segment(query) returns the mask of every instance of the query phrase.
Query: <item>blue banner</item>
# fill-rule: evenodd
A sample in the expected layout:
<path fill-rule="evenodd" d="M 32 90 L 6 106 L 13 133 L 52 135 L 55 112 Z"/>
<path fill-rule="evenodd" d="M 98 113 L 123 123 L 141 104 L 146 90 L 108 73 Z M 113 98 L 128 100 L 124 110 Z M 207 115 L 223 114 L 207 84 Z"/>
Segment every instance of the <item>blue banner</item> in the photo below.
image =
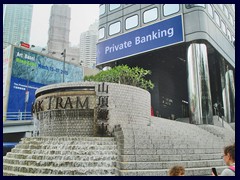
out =
<path fill-rule="evenodd" d="M 168 46 L 174 44 L 179 43 L 184 41 L 183 27 L 182 22 L 182 16 L 181 15 L 174 17 L 142 28 L 119 36 L 99 43 L 97 45 L 97 65 L 99 65 L 111 61 L 141 53 L 146 52 L 150 50 L 156 49 Z"/>
<path fill-rule="evenodd" d="M 28 82 L 27 80 L 14 77 L 11 77 L 10 89 L 9 93 L 8 108 L 7 112 L 25 112 L 25 105 L 26 107 L 26 112 L 31 112 L 31 106 L 35 99 L 35 91 L 40 87 L 44 86 L 44 84 L 37 83 L 30 81 Z M 27 103 L 25 103 L 26 94 L 27 90 L 29 94 L 29 97 Z"/>

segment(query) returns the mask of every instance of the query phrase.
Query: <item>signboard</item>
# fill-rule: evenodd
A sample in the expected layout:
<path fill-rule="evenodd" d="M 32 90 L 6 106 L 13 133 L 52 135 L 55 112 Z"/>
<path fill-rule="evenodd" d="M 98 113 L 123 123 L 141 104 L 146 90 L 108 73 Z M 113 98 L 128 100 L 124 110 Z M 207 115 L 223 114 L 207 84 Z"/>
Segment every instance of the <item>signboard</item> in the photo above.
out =
<path fill-rule="evenodd" d="M 107 62 L 113 61 L 118 59 L 126 57 L 156 49 L 179 43 L 184 41 L 183 27 L 182 20 L 182 16 L 181 15 L 174 17 L 142 28 L 119 36 L 99 43 L 97 45 L 97 65 L 103 64 Z"/>
<path fill-rule="evenodd" d="M 35 99 L 35 93 L 36 89 L 43 86 L 48 84 L 61 83 L 63 79 L 63 72 L 65 76 L 65 82 L 74 82 L 83 81 L 83 72 L 82 67 L 76 66 L 72 64 L 65 63 L 65 71 L 63 71 L 63 61 L 61 61 L 29 51 L 25 49 L 14 47 L 12 63 L 12 70 L 8 101 L 7 112 L 24 112 L 26 107 L 26 112 L 31 112 L 31 106 Z"/>
<path fill-rule="evenodd" d="M 14 50 L 13 59 L 12 76 L 17 77 L 23 79 L 28 79 L 31 81 L 43 84 L 50 84 L 59 83 L 63 82 L 63 74 L 64 72 L 64 76 L 65 82 L 74 82 L 83 81 L 83 72 L 82 67 L 67 63 L 65 63 L 65 70 L 63 70 L 64 62 L 45 56 L 43 56 L 39 54 L 15 47 Z"/>
<path fill-rule="evenodd" d="M 21 46 L 26 48 L 30 48 L 30 45 L 26 43 L 22 42 L 21 41 Z"/>
<path fill-rule="evenodd" d="M 24 112 L 25 110 L 25 105 L 27 105 L 26 107 L 26 111 L 29 112 L 31 112 L 31 106 L 35 99 L 35 91 L 40 87 L 44 86 L 44 84 L 36 83 L 31 81 L 27 82 L 27 80 L 14 77 L 11 77 L 10 89 L 9 96 L 8 104 L 8 108 L 7 112 Z"/>

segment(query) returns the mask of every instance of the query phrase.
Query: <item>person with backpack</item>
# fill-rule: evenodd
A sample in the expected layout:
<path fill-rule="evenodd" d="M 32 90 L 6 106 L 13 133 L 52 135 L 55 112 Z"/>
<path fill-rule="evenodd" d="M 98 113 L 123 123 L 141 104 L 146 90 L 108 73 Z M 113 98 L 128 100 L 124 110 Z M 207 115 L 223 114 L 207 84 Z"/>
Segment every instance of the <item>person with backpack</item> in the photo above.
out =
<path fill-rule="evenodd" d="M 233 145 L 227 146 L 224 148 L 224 152 L 223 159 L 228 167 L 229 168 L 224 169 L 220 175 L 218 176 L 235 176 L 235 142 Z"/>

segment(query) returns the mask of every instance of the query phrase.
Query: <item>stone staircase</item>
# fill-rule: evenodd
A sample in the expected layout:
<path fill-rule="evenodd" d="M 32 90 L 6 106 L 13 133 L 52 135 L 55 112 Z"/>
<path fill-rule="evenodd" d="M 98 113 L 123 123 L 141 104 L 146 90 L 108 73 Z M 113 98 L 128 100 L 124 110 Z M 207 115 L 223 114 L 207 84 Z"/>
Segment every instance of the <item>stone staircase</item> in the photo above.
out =
<path fill-rule="evenodd" d="M 153 117 L 150 124 L 146 125 L 135 124 L 121 125 L 115 127 L 114 131 L 120 152 L 119 162 L 117 163 L 118 175 L 123 176 L 167 176 L 169 168 L 175 165 L 182 165 L 185 167 L 187 176 L 206 176 L 211 175 L 211 167 L 215 167 L 219 173 L 226 167 L 221 156 L 223 152 L 223 147 L 232 143 L 234 143 L 235 138 L 234 131 L 229 132 L 229 130 L 222 128 L 222 134 L 227 132 L 228 138 L 218 136 L 196 125 L 158 118 Z"/>
<path fill-rule="evenodd" d="M 116 143 L 113 137 L 38 137 L 34 138 L 23 138 L 19 144 L 3 157 L 3 176 L 13 176 L 17 175 L 24 176 L 54 176 L 58 175 L 75 176 L 115 176 L 116 174 L 117 151 Z"/>

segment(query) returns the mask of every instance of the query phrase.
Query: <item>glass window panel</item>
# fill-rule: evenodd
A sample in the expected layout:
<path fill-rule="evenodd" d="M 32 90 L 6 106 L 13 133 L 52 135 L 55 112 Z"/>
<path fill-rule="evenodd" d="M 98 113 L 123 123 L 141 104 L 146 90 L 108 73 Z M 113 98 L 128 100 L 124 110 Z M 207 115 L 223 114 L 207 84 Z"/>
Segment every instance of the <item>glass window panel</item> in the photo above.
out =
<path fill-rule="evenodd" d="M 101 15 L 105 14 L 105 4 L 101 4 L 103 5 L 100 5 L 99 11 L 99 15 Z"/>
<path fill-rule="evenodd" d="M 120 4 L 110 4 L 109 7 L 110 11 L 112 11 L 120 7 Z"/>
<path fill-rule="evenodd" d="M 126 22 L 126 28 L 127 30 L 135 27 L 138 26 L 138 15 L 133 15 L 135 16 L 132 16 L 128 18 L 127 18 L 125 22 Z"/>
<path fill-rule="evenodd" d="M 223 4 L 219 4 L 220 7 L 223 11 Z"/>
<path fill-rule="evenodd" d="M 180 8 L 179 4 L 165 4 L 163 7 L 163 12 L 164 16 L 166 16 L 179 12 Z"/>
<path fill-rule="evenodd" d="M 209 4 L 207 4 L 207 8 L 208 12 L 213 19 L 213 9 L 211 5 Z"/>
<path fill-rule="evenodd" d="M 230 19 L 230 23 L 233 25 L 234 25 L 233 20 L 233 18 L 231 14 L 229 14 Z"/>
<path fill-rule="evenodd" d="M 143 21 L 144 23 L 148 23 L 148 22 L 156 20 L 158 17 L 158 9 L 156 8 L 151 8 L 153 9 L 148 10 L 143 13 Z"/>
<path fill-rule="evenodd" d="M 118 22 L 111 24 L 109 27 L 109 35 L 113 35 L 119 33 L 120 31 L 120 24 L 121 26 L 120 22 Z"/>
<path fill-rule="evenodd" d="M 231 34 L 228 28 L 227 31 L 227 36 L 230 41 L 231 41 Z"/>
<path fill-rule="evenodd" d="M 104 27 L 100 29 L 99 30 L 99 39 L 101 39 L 105 37 L 105 28 Z"/>
<path fill-rule="evenodd" d="M 204 7 L 205 9 L 205 4 L 186 4 L 185 7 L 187 8 L 200 7 Z"/>
<path fill-rule="evenodd" d="M 234 42 L 235 41 L 235 37 L 233 35 L 232 37 L 232 42 Z"/>
<path fill-rule="evenodd" d="M 222 30 L 226 35 L 226 27 L 224 22 L 222 21 L 221 22 L 221 26 Z"/>
<path fill-rule="evenodd" d="M 220 20 L 219 15 L 215 12 L 214 11 L 215 16 L 215 20 L 218 26 L 220 27 Z"/>
<path fill-rule="evenodd" d="M 229 14 L 227 9 L 225 5 L 223 7 L 224 14 L 226 15 L 227 19 L 229 15 L 227 14 Z"/>

